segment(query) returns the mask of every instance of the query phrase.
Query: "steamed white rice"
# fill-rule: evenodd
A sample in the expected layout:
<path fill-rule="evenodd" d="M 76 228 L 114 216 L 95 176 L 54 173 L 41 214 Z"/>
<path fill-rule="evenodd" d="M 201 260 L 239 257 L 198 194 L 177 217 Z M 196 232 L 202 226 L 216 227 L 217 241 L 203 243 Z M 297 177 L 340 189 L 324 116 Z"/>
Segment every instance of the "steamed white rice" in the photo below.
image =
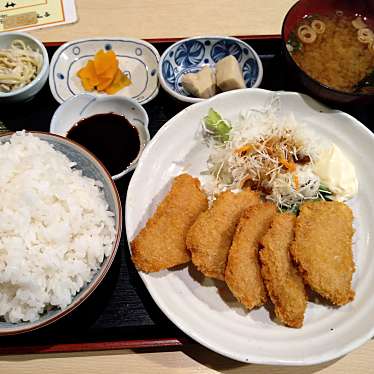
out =
<path fill-rule="evenodd" d="M 10 141 L 0 145 L 0 317 L 9 322 L 34 321 L 50 307 L 64 308 L 70 304 L 74 295 L 86 284 L 90 281 L 105 257 L 110 254 L 115 235 L 113 214 L 109 211 L 99 182 L 83 176 L 81 171 L 74 169 L 75 164 L 63 154 L 53 149 L 51 145 L 30 134 L 19 132 L 11 137 Z"/>

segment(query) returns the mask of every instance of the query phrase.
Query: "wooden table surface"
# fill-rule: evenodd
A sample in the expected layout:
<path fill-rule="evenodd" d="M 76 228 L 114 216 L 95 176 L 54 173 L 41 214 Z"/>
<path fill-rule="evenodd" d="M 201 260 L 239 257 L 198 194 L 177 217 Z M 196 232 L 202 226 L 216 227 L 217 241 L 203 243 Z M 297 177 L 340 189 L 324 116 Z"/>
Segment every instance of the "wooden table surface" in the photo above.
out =
<path fill-rule="evenodd" d="M 125 36 L 138 38 L 151 39 L 184 37 L 196 35 L 219 34 L 240 36 L 241 35 L 276 35 L 280 33 L 282 20 L 287 11 L 296 1 L 292 0 L 173 0 L 114 0 L 110 1 L 90 0 L 76 0 L 78 16 L 78 22 L 74 24 L 41 30 L 32 32 L 35 36 L 47 42 L 56 42 L 72 40 L 79 38 L 99 36 Z"/>
<path fill-rule="evenodd" d="M 115 374 L 208 374 L 216 373 L 241 374 L 351 374 L 359 373 L 363 374 L 374 373 L 374 340 L 370 342 L 340 359 L 317 365 L 302 367 L 278 366 L 269 366 L 253 364 L 245 364 L 228 359 L 213 352 L 197 344 L 186 347 L 181 350 L 150 351 L 146 352 L 127 350 L 105 351 L 101 352 L 50 354 L 7 356 L 0 357 L 0 373 L 9 374 L 40 374 L 44 373 L 63 374 L 92 374 L 96 373 Z"/>
<path fill-rule="evenodd" d="M 97 0 L 76 0 L 79 20 L 76 24 L 35 31 L 31 33 L 45 42 L 58 42 L 93 36 L 124 36 L 147 39 L 176 38 L 207 34 L 233 35 L 237 36 L 250 35 L 276 35 L 280 33 L 282 20 L 288 9 L 294 4 L 295 0 L 150 0 L 113 0 L 109 2 Z M 297 374 L 309 374 L 374 373 L 374 341 L 372 340 L 341 359 L 324 364 L 305 367 L 293 367 L 250 365 L 239 363 L 216 354 L 197 344 L 178 349 L 141 351 L 123 350 L 115 351 L 57 354 L 0 356 L 0 373 L 12 374 L 17 373 L 124 373 L 128 374 L 135 373 L 166 373 L 170 374 L 185 373 L 200 373 Z"/>

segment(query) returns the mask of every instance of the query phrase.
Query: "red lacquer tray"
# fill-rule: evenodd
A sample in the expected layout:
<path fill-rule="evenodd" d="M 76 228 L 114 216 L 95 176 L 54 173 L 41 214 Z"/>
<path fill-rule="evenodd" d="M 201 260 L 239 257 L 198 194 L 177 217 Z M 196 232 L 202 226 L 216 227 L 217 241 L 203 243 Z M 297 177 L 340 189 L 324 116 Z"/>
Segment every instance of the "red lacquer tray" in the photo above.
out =
<path fill-rule="evenodd" d="M 15 336 L 0 337 L 0 354 L 47 353 L 96 350 L 131 349 L 157 347 L 176 347 L 191 343 L 190 339 L 167 319 L 152 300 L 131 261 L 129 254 L 125 230 L 124 228 L 117 255 L 110 270 L 102 283 L 85 302 L 69 315 L 49 326 L 33 332 Z M 261 87 L 272 90 L 304 91 L 288 74 L 281 55 L 281 40 L 279 36 L 248 37 L 240 37 L 253 47 L 260 56 L 264 69 L 264 75 Z M 51 118 L 58 105 L 46 84 L 42 91 L 30 102 L 23 104 L 15 110 L 11 107 L 3 107 L 0 111 L 0 118 L 10 130 L 33 130 L 48 131 Z M 150 118 L 149 128 L 152 137 L 164 123 L 188 105 L 172 98 L 161 89 L 158 96 L 144 106 Z M 339 107 L 354 116 L 369 127 L 373 124 L 374 112 L 370 108 Z M 126 193 L 131 174 L 116 182 L 124 207 Z M 171 39 L 149 40 L 161 53 L 175 40 Z M 49 43 L 47 47 L 50 57 L 61 43 Z"/>

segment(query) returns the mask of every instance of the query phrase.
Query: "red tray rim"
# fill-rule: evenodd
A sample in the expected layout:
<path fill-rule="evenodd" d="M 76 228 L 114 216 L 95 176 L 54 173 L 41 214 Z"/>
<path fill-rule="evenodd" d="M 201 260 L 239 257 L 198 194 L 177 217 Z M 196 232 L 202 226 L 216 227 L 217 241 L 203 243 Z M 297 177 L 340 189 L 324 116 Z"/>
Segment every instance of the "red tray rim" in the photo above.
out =
<path fill-rule="evenodd" d="M 153 339 L 135 340 L 113 340 L 93 342 L 66 343 L 62 343 L 47 345 L 36 345 L 0 347 L 0 356 L 7 355 L 41 354 L 62 353 L 98 351 L 133 349 L 161 348 L 168 347 L 180 347 L 192 342 L 187 338 L 151 338 Z"/>
<path fill-rule="evenodd" d="M 233 37 L 235 37 L 239 39 L 248 40 L 277 40 L 281 38 L 281 34 L 270 34 L 268 35 L 233 35 Z M 155 43 L 171 43 L 187 38 L 185 37 L 178 37 L 176 38 L 172 37 L 170 38 L 146 38 L 142 39 L 152 44 Z M 55 42 L 45 42 L 44 45 L 48 47 L 54 47 L 59 46 L 65 43 L 66 42 L 61 41 L 57 41 Z"/>

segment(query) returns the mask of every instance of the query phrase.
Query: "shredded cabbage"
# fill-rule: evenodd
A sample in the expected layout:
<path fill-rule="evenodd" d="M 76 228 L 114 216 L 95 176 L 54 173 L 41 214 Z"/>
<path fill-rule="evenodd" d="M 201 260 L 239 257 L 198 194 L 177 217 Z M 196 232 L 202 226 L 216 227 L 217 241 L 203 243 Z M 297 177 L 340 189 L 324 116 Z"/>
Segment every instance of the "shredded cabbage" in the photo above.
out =
<path fill-rule="evenodd" d="M 266 199 L 273 201 L 281 210 L 295 210 L 302 201 L 324 197 L 320 193 L 320 179 L 313 171 L 313 164 L 318 158 L 321 151 L 326 145 L 303 125 L 297 122 L 292 113 L 281 115 L 279 95 L 274 95 L 267 106 L 263 110 L 253 109 L 239 113 L 237 120 L 229 122 L 223 119 L 218 112 L 211 110 L 206 118 L 211 118 L 217 121 L 226 121 L 230 126 L 230 130 L 225 133 L 225 140 L 214 135 L 211 128 L 205 123 L 203 140 L 211 150 L 207 165 L 207 170 L 202 173 L 210 176 L 204 186 L 212 200 L 217 193 L 227 190 L 239 190 L 247 186 L 262 192 Z"/>

